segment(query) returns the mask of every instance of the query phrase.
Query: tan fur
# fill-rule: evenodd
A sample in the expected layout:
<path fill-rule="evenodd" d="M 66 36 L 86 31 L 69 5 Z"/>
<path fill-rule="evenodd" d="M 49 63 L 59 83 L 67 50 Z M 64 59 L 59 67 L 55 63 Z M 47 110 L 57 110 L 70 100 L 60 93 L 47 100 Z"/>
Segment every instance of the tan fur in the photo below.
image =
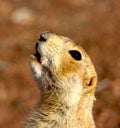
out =
<path fill-rule="evenodd" d="M 41 58 L 40 63 L 37 59 L 35 55 L 31 55 L 30 60 L 30 65 L 34 76 L 37 82 L 40 89 L 41 95 L 41 99 L 40 103 L 36 109 L 36 110 L 32 112 L 25 125 L 25 128 L 95 128 L 94 121 L 93 122 L 92 112 L 93 102 L 95 98 L 94 95 L 97 79 L 96 73 L 93 65 L 89 57 L 85 51 L 73 41 L 71 39 L 51 33 L 46 33 L 47 40 L 45 41 L 38 41 L 38 45 L 37 50 L 41 56 Z M 82 60 L 76 60 L 70 55 L 69 50 L 76 50 L 80 52 L 82 56 Z"/>

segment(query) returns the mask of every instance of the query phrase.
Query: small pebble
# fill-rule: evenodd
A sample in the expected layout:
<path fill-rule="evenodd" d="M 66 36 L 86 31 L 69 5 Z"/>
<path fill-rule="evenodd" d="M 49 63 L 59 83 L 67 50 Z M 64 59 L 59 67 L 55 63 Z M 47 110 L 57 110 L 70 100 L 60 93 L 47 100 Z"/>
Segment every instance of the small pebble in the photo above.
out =
<path fill-rule="evenodd" d="M 31 10 L 27 8 L 20 8 L 16 10 L 12 13 L 11 18 L 12 22 L 23 25 L 32 24 L 34 21 L 34 12 Z"/>

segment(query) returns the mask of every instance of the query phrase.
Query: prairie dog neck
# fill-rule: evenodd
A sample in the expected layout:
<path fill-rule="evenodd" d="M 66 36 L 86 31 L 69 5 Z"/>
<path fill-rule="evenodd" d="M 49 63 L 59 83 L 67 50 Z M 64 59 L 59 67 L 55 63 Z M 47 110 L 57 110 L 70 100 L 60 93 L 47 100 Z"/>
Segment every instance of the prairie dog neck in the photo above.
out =
<path fill-rule="evenodd" d="M 59 36 L 53 33 L 47 32 L 42 34 L 36 44 L 36 50 L 35 54 L 30 56 L 30 66 L 41 93 L 41 99 L 40 103 L 35 111 L 31 115 L 26 124 L 25 128 L 93 128 L 95 127 L 92 115 L 92 110 L 94 98 L 94 94 L 97 80 L 97 76 L 93 65 L 90 58 L 84 50 L 73 41 L 67 37 Z"/>
<path fill-rule="evenodd" d="M 67 87 L 66 91 L 61 88 L 59 88 L 54 85 L 52 86 L 48 85 L 47 84 L 48 88 L 42 88 L 41 91 L 41 98 L 40 105 L 45 104 L 51 104 L 51 107 L 53 104 L 54 108 L 56 103 L 58 105 L 55 107 L 65 107 L 71 109 L 76 108 L 76 106 L 81 106 L 83 108 L 87 109 L 91 111 L 94 98 L 94 93 L 92 94 L 87 93 L 89 92 L 84 92 L 84 93 L 80 98 L 81 88 L 77 87 L 77 84 L 75 89 L 75 87 L 71 88 Z M 61 85 L 57 84 L 59 86 L 63 86 L 65 85 Z M 91 87 L 92 92 L 93 91 Z M 86 106 L 90 105 L 89 106 L 89 107 Z"/>

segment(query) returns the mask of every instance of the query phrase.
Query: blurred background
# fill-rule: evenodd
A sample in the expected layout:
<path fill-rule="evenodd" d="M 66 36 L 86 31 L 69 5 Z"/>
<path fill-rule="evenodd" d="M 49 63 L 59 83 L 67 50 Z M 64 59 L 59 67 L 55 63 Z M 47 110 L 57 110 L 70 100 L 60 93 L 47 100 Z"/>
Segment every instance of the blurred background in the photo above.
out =
<path fill-rule="evenodd" d="M 97 73 L 99 78 L 96 93 L 96 99 L 93 112 L 95 121 L 97 128 L 120 128 L 120 1 L 118 0 L 58 0 L 15 0 L 0 0 L 0 128 L 21 128 L 24 122 L 26 117 L 32 109 L 38 103 L 39 93 L 31 73 L 29 66 L 29 55 L 34 52 L 34 46 L 36 41 L 39 37 L 41 32 L 48 30 L 57 33 L 57 34 L 67 36 L 79 43 L 87 52 L 90 56 L 96 68 Z"/>

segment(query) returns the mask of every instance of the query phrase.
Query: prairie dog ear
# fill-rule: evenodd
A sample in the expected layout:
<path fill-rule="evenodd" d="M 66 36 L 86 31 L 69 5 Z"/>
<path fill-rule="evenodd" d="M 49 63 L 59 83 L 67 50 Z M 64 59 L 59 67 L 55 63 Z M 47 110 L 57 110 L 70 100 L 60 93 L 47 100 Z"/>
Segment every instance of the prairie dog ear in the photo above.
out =
<path fill-rule="evenodd" d="M 97 83 L 97 75 L 93 65 L 89 65 L 89 68 L 88 66 L 84 75 L 83 84 L 84 87 L 93 87 L 91 86 L 95 87 Z"/>
<path fill-rule="evenodd" d="M 90 76 L 86 77 L 83 81 L 83 94 L 85 95 L 90 94 L 94 95 L 95 90 L 97 82 L 97 76 Z"/>
<path fill-rule="evenodd" d="M 96 86 L 97 81 L 97 77 L 95 76 L 94 76 L 90 78 L 89 77 L 85 79 L 84 80 L 84 84 L 85 88 L 87 86 Z"/>

